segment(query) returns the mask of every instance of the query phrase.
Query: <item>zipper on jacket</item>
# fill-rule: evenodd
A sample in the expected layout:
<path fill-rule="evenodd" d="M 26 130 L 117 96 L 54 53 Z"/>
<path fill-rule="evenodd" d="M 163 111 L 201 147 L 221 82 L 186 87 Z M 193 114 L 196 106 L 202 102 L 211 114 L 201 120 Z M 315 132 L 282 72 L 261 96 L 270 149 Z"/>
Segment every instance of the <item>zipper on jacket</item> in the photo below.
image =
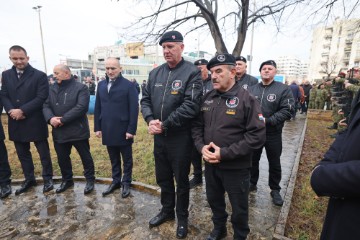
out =
<path fill-rule="evenodd" d="M 65 93 L 64 96 L 64 105 L 66 103 L 67 93 Z"/>
<path fill-rule="evenodd" d="M 163 95 L 161 106 L 161 117 L 160 115 L 161 119 L 160 119 L 162 123 L 163 121 L 163 112 L 164 100 L 166 91 L 170 77 L 171 73 L 171 70 L 168 75 L 168 76 L 164 90 Z"/>
<path fill-rule="evenodd" d="M 260 105 L 262 108 L 262 103 L 264 94 L 266 89 L 266 87 L 264 87 L 261 97 Z"/>
<path fill-rule="evenodd" d="M 192 95 L 191 99 L 193 102 L 194 98 L 194 91 L 195 85 L 193 82 L 192 87 L 192 92 L 191 97 Z"/>

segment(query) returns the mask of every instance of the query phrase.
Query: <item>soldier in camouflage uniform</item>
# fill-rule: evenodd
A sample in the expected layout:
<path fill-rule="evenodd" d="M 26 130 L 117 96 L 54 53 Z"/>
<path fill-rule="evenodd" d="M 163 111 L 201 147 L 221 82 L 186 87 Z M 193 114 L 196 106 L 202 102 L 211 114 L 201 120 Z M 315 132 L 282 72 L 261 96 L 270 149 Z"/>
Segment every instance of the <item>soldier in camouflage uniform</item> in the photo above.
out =
<path fill-rule="evenodd" d="M 311 90 L 310 89 L 309 99 L 309 103 L 308 108 L 311 109 L 315 109 L 315 103 L 316 95 L 316 91 L 317 89 L 315 84 L 313 84 L 313 86 Z"/>
<path fill-rule="evenodd" d="M 325 88 L 324 84 L 323 83 L 319 85 L 316 91 L 315 105 L 315 109 L 319 109 L 323 110 L 325 105 L 325 101 L 326 101 L 328 95 L 328 91 Z"/>

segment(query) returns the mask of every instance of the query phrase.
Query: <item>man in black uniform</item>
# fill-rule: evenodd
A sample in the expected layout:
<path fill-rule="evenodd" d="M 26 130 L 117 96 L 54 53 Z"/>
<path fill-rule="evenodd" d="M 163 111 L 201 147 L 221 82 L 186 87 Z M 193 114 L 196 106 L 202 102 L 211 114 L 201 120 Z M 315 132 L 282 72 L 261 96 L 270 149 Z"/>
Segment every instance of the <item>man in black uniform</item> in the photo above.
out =
<path fill-rule="evenodd" d="M 239 56 L 235 58 L 236 60 L 236 68 L 235 66 L 236 72 L 236 82 L 245 89 L 248 89 L 249 87 L 254 85 L 258 83 L 259 82 L 258 79 L 246 73 L 247 66 L 247 62 L 246 58 L 242 56 Z"/>
<path fill-rule="evenodd" d="M 191 160 L 193 167 L 193 178 L 189 181 L 191 189 L 197 186 L 202 184 L 202 163 L 201 154 L 197 151 L 195 147 L 192 149 Z M 204 95 L 208 92 L 213 89 L 211 78 L 209 74 L 208 75 L 208 70 L 206 66 L 209 62 L 205 59 L 199 59 L 194 62 L 194 65 L 198 67 L 200 69 L 203 87 L 203 95 Z"/>
<path fill-rule="evenodd" d="M 208 92 L 213 89 L 212 80 L 211 82 L 211 77 L 208 72 L 207 66 L 208 62 L 206 59 L 200 59 L 194 62 L 195 67 L 196 66 L 200 69 L 201 73 L 202 82 L 203 88 L 203 95 L 204 95 Z"/>
<path fill-rule="evenodd" d="M 32 67 L 29 63 L 29 58 L 25 49 L 19 45 L 14 45 L 9 49 L 10 59 L 13 63 L 13 67 L 7 70 L 2 73 L 2 81 L 1 96 L 4 107 L 8 115 L 8 127 L 9 139 L 14 142 L 17 154 L 21 164 L 25 179 L 20 188 L 15 191 L 16 195 L 26 192 L 32 187 L 37 185 L 34 173 L 34 166 L 31 152 L 30 151 L 30 141 L 34 143 L 39 154 L 42 166 L 42 175 L 44 182 L 43 192 L 47 192 L 53 189 L 53 171 L 48 140 L 48 128 L 42 112 L 42 107 L 49 94 L 49 86 L 46 74 Z"/>
<path fill-rule="evenodd" d="M 156 68 L 150 72 L 148 81 L 141 102 L 141 110 L 144 118 L 148 125 L 148 130 L 150 134 L 154 135 L 154 149 L 156 180 L 161 189 L 161 200 L 162 208 L 159 214 L 150 220 L 149 227 L 154 227 L 174 218 L 174 209 L 176 204 L 176 212 L 178 223 L 176 234 L 176 238 L 186 238 L 188 231 L 189 182 L 188 176 L 190 169 L 190 154 L 193 147 L 193 142 L 191 138 L 191 122 L 199 112 L 199 105 L 202 92 L 202 88 L 200 72 L 193 64 L 184 60 L 181 55 L 184 49 L 183 36 L 177 30 L 164 33 L 159 42 L 163 49 L 163 53 L 166 63 Z M 175 196 L 174 176 L 177 188 Z"/>
<path fill-rule="evenodd" d="M 226 223 L 228 215 L 226 211 L 225 196 L 225 192 L 227 192 L 232 208 L 232 213 L 231 220 L 234 231 L 234 239 L 246 239 L 250 230 L 248 224 L 248 197 L 250 170 L 253 151 L 263 145 L 265 141 L 265 124 L 261 116 L 261 110 L 258 101 L 238 84 L 235 81 L 235 58 L 229 54 L 221 54 L 211 59 L 207 66 L 211 73 L 214 89 L 205 95 L 202 101 L 201 109 L 201 113 L 194 122 L 192 130 L 196 148 L 202 153 L 205 165 L 206 192 L 208 201 L 213 213 L 212 221 L 213 219 L 214 228 L 207 240 L 220 239 L 226 235 Z"/>
<path fill-rule="evenodd" d="M 280 194 L 281 168 L 280 158 L 282 151 L 282 131 L 285 121 L 291 119 L 292 113 L 294 110 L 294 99 L 289 86 L 279 82 L 273 81 L 276 74 L 276 64 L 273 60 L 269 60 L 262 63 L 259 70 L 263 81 L 249 88 L 250 93 L 253 94 L 260 103 L 263 116 L 266 123 L 266 141 L 264 146 L 255 151 L 253 156 L 250 183 L 250 191 L 254 191 L 257 189 L 256 185 L 259 178 L 259 163 L 263 147 L 265 148 L 269 164 L 269 184 L 271 191 L 271 196 L 275 205 L 282 206 L 283 202 L 282 198 Z"/>
<path fill-rule="evenodd" d="M 10 180 L 11 175 L 11 171 L 8 160 L 8 156 L 6 146 L 4 142 L 5 136 L 1 120 L 1 117 L 0 120 L 0 198 L 5 198 L 9 196 L 12 192 L 11 187 L 11 178 Z M 4 109 L 0 98 L 0 118 L 3 110 Z"/>

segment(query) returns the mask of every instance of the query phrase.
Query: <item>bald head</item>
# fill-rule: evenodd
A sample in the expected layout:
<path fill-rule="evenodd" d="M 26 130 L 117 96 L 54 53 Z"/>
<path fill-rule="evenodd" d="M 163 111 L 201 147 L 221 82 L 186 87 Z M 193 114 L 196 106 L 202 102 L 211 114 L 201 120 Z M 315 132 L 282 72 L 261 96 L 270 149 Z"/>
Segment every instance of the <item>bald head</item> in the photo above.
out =
<path fill-rule="evenodd" d="M 115 58 L 110 57 L 105 61 L 105 65 L 106 73 L 111 80 L 115 80 L 120 74 L 122 70 L 119 60 Z"/>
<path fill-rule="evenodd" d="M 67 65 L 61 64 L 55 66 L 53 72 L 54 76 L 59 84 L 64 80 L 69 80 L 71 77 L 71 72 L 70 68 Z"/>

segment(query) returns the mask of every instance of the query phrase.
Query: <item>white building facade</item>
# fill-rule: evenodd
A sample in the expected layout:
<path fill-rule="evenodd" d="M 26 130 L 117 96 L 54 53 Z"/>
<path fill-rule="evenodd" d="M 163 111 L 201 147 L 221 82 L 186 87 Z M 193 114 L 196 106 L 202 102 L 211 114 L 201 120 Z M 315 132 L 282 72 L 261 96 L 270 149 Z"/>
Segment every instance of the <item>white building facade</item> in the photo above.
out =
<path fill-rule="evenodd" d="M 313 32 L 313 35 L 309 65 L 309 78 L 312 80 L 321 80 L 336 77 L 339 72 L 345 72 L 350 68 L 359 66 L 360 58 L 360 34 L 359 29 L 360 23 L 360 19 L 341 20 L 337 18 L 332 26 L 320 27 L 316 28 Z"/>

